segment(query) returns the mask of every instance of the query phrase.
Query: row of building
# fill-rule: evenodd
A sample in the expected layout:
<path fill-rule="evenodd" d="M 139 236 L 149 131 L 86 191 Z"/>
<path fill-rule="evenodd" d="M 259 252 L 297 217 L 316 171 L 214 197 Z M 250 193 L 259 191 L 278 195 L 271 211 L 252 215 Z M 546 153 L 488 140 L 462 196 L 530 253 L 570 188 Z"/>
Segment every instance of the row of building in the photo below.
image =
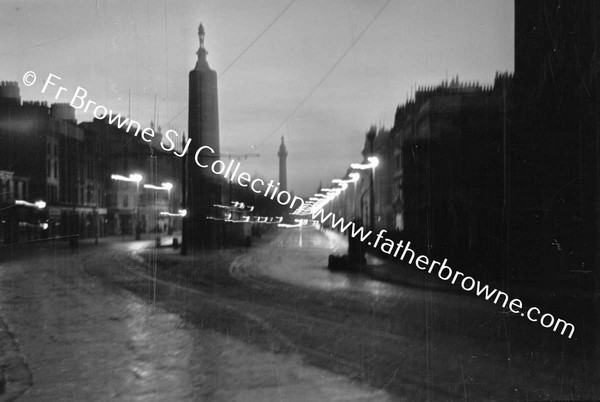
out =
<path fill-rule="evenodd" d="M 438 258 L 448 258 L 482 277 L 489 276 L 499 280 L 543 282 L 551 278 L 572 279 L 591 286 L 599 279 L 600 242 L 600 101 L 599 59 L 595 44 L 600 43 L 596 27 L 600 11 L 593 2 L 586 1 L 564 4 L 557 1 L 515 2 L 515 72 L 497 74 L 490 86 L 460 82 L 458 78 L 416 91 L 414 98 L 397 108 L 393 127 L 389 130 L 372 128 L 366 134 L 362 157 L 377 156 L 380 164 L 372 171 L 361 170 L 361 179 L 328 206 L 339 215 L 362 220 L 363 225 L 374 230 L 387 229 L 391 235 L 410 240 L 415 247 Z"/>
<path fill-rule="evenodd" d="M 199 248 L 249 244 L 251 234 L 267 230 L 268 225 L 280 221 L 283 210 L 277 202 L 261 197 L 247 188 L 236 188 L 230 180 L 200 168 L 191 150 L 181 158 L 163 150 L 161 129 L 149 124 L 155 133 L 150 143 L 128 133 L 129 125 L 110 124 L 107 118 L 77 123 L 74 108 L 66 103 L 22 102 L 17 82 L 0 82 L 0 223 L 0 236 L 7 244 L 38 237 L 54 237 L 87 238 L 109 235 L 157 232 L 182 229 L 182 253 L 187 253 L 188 246 Z M 204 27 L 200 24 L 198 31 L 199 44 L 197 64 L 189 74 L 188 143 L 200 144 L 213 150 L 212 154 L 199 156 L 200 163 L 213 163 L 215 158 L 258 156 L 254 154 L 236 155 L 220 154 L 217 78 L 216 72 L 209 67 L 204 46 Z M 281 190 L 286 190 L 286 149 L 283 140 L 279 150 Z M 180 153 L 184 148 L 183 143 L 174 145 Z M 241 209 L 235 205 L 248 206 Z"/>
<path fill-rule="evenodd" d="M 482 233 L 495 233 L 499 238 L 501 223 L 498 212 L 503 206 L 502 175 L 503 150 L 502 145 L 506 127 L 504 123 L 512 94 L 513 76 L 509 74 L 497 74 L 491 87 L 472 83 L 461 83 L 457 77 L 434 87 L 417 89 L 415 97 L 397 108 L 393 127 L 389 129 L 372 127 L 366 134 L 362 155 L 365 159 L 372 155 L 378 157 L 378 166 L 372 170 L 359 170 L 360 178 L 355 186 L 351 186 L 329 206 L 336 215 L 360 220 L 365 227 L 374 230 L 386 229 L 392 235 L 409 239 L 423 252 L 442 255 L 455 260 L 465 254 L 483 248 L 490 252 L 494 251 L 482 243 Z M 374 192 L 371 198 L 371 184 Z"/>
<path fill-rule="evenodd" d="M 162 137 L 159 133 L 151 144 L 139 141 L 124 130 L 97 119 L 90 122 L 77 122 L 74 109 L 68 104 L 56 103 L 49 106 L 44 102 L 22 101 L 17 82 L 1 82 L 0 87 L 0 201 L 1 237 L 7 244 L 39 237 L 75 236 L 86 238 L 115 234 L 132 234 L 136 232 L 164 231 L 181 226 L 180 220 L 160 213 L 178 211 L 181 205 L 181 161 L 163 152 L 159 145 Z M 170 183 L 161 190 L 146 187 L 147 183 L 161 188 L 164 183 Z"/>

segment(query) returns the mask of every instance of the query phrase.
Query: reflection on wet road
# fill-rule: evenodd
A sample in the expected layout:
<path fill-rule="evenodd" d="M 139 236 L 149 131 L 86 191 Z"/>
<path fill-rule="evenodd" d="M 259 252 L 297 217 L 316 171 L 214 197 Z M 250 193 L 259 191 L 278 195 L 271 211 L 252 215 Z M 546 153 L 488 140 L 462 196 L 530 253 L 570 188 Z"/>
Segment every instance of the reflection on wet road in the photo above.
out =
<path fill-rule="evenodd" d="M 304 287 L 324 290 L 362 293 L 377 297 L 387 297 L 394 298 L 410 295 L 416 292 L 392 284 L 370 279 L 363 275 L 344 272 L 332 272 L 327 269 L 328 258 L 330 254 L 342 255 L 347 253 L 347 239 L 342 235 L 329 231 L 320 231 L 313 227 L 284 228 L 277 238 L 267 247 L 252 250 L 249 258 L 243 259 L 238 263 L 248 265 L 247 269 L 251 274 L 268 276 L 277 280 Z M 367 255 L 367 260 L 369 265 L 375 265 L 383 263 L 379 258 Z"/>
<path fill-rule="evenodd" d="M 338 375 L 308 365 L 296 354 L 278 354 L 262 349 L 220 332 L 194 326 L 180 315 L 159 306 L 181 298 L 184 308 L 200 305 L 183 290 L 178 290 L 169 298 L 162 297 L 156 304 L 152 296 L 153 282 L 130 273 L 137 265 L 124 269 L 120 263 L 135 256 L 130 253 L 149 247 L 150 241 L 107 244 L 74 252 L 62 247 L 26 251 L 18 259 L 0 261 L 0 319 L 5 320 L 18 342 L 20 351 L 31 373 L 32 384 L 20 400 L 43 401 L 74 400 L 78 401 L 107 400 L 142 401 L 254 400 L 259 401 L 300 400 L 331 400 L 341 396 L 344 400 L 361 400 L 384 401 L 389 399 L 384 392 L 376 391 Z M 140 296 L 125 290 L 123 284 L 147 290 Z M 217 320 L 228 318 L 223 315 L 212 317 Z M 247 329 L 250 323 L 241 322 Z"/>

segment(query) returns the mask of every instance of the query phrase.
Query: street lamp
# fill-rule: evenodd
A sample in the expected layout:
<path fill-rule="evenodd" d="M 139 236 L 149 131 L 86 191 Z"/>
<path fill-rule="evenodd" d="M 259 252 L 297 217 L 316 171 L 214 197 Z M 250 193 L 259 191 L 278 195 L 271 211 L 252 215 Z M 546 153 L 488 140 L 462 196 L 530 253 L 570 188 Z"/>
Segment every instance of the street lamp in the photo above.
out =
<path fill-rule="evenodd" d="M 183 209 L 180 209 L 178 213 L 162 212 L 160 212 L 160 215 L 164 216 L 181 217 L 185 217 L 187 214 L 187 210 Z"/>
<path fill-rule="evenodd" d="M 354 208 L 354 217 L 356 218 L 357 213 L 356 212 L 356 208 L 357 202 L 356 204 L 357 194 L 357 183 L 360 178 L 360 174 L 355 172 L 351 172 L 349 175 L 350 179 L 348 181 L 353 183 L 353 188 Z"/>
<path fill-rule="evenodd" d="M 36 201 L 32 203 L 22 200 L 15 200 L 15 205 L 21 205 L 34 208 L 43 209 L 46 207 L 46 202 L 41 200 Z"/>
<path fill-rule="evenodd" d="M 116 174 L 112 174 L 111 177 L 112 180 L 129 182 L 136 182 L 136 194 L 135 221 L 134 225 L 135 235 L 135 240 L 140 240 L 140 232 L 138 228 L 139 222 L 139 184 L 143 179 L 143 175 L 136 173 L 132 173 L 128 177 Z"/>
<path fill-rule="evenodd" d="M 168 202 L 167 209 L 170 214 L 171 207 L 170 202 L 170 193 L 174 186 L 172 183 L 168 182 L 164 182 L 160 184 L 162 185 L 161 186 L 157 186 L 149 184 L 145 184 L 144 187 L 145 188 L 157 190 L 163 190 L 167 191 L 168 195 Z M 165 214 L 168 218 L 168 235 L 172 235 L 171 221 L 170 216 L 174 216 L 169 214 Z M 163 215 L 163 213 L 160 214 Z"/>
<path fill-rule="evenodd" d="M 370 186 L 369 190 L 370 194 L 369 201 L 370 206 L 369 211 L 369 226 L 372 230 L 374 227 L 374 172 L 376 167 L 379 166 L 379 161 L 378 157 L 374 156 L 368 156 L 367 159 L 368 163 L 364 164 L 356 163 L 352 163 L 351 166 L 352 169 L 363 170 L 371 169 L 370 174 Z M 364 194 L 361 197 L 361 216 L 363 211 L 362 202 Z M 371 154 L 373 151 L 373 144 L 371 140 Z"/>
<path fill-rule="evenodd" d="M 161 184 L 163 187 L 167 189 L 168 195 L 168 210 L 170 213 L 171 207 L 171 205 L 170 194 L 174 184 L 167 182 Z M 172 236 L 173 232 L 171 224 L 171 219 L 169 215 L 168 222 L 168 230 L 167 234 Z"/>
<path fill-rule="evenodd" d="M 354 169 L 361 170 L 372 169 L 376 168 L 379 164 L 379 158 L 375 156 L 371 156 L 367 158 L 368 163 L 366 164 L 354 163 L 351 164 L 351 168 Z"/>

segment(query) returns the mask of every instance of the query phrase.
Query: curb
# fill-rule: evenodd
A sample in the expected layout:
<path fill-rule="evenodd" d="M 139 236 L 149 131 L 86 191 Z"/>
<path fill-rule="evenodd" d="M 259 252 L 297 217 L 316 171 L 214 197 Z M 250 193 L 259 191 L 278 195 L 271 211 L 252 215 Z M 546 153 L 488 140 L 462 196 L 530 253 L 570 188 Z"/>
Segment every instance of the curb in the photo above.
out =
<path fill-rule="evenodd" d="M 438 292 L 455 293 L 460 293 L 460 289 L 443 282 L 440 279 L 433 277 L 429 274 L 425 274 L 421 272 L 410 272 L 411 267 L 400 265 L 382 264 L 384 265 L 366 265 L 366 272 L 371 279 L 387 283 L 405 286 L 413 289 L 426 290 Z"/>
<path fill-rule="evenodd" d="M 32 386 L 32 377 L 28 367 L 21 355 L 17 344 L 13 335 L 8 329 L 5 322 L 0 317 L 0 402 L 6 402 L 15 400 L 24 394 Z"/>

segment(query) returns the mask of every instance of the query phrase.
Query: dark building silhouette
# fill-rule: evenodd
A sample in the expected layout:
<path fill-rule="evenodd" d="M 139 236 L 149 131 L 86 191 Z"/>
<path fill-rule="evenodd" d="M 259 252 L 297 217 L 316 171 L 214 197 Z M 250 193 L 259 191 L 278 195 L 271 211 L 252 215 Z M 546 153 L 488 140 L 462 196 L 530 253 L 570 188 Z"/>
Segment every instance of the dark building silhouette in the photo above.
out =
<path fill-rule="evenodd" d="M 592 267 L 599 267 L 598 229 L 600 225 L 598 199 L 599 187 L 599 147 L 598 72 L 600 68 L 597 21 L 600 17 L 600 5 L 595 1 L 532 0 L 515 2 L 515 104 L 513 128 L 509 141 L 511 214 L 508 218 L 510 225 L 506 230 L 511 240 L 509 262 L 532 281 L 554 278 L 561 280 L 576 276 L 591 284 Z"/>
<path fill-rule="evenodd" d="M 151 148 L 149 144 L 125 130 L 109 124 L 106 119 L 77 124 L 74 108 L 65 103 L 57 103 L 50 106 L 43 102 L 21 102 L 18 84 L 14 82 L 2 82 L 0 86 L 0 192 L 1 236 L 7 243 L 34 237 L 75 236 L 80 239 L 104 235 L 133 233 L 136 214 L 144 232 L 157 228 L 164 230 L 170 221 L 159 212 L 176 211 L 179 204 L 181 160 L 157 147 Z M 111 180 L 112 173 L 127 176 L 134 173 L 141 174 L 144 179 L 137 187 L 131 183 Z M 144 184 L 159 184 L 170 181 L 174 186 L 170 193 L 143 188 Z M 44 201 L 47 207 L 40 209 L 14 204 L 18 200 L 29 202 Z M 180 221 L 172 220 L 173 225 L 177 230 Z"/>
<path fill-rule="evenodd" d="M 199 40 L 199 48 L 197 52 L 198 59 L 195 67 L 189 74 L 189 137 L 197 150 L 201 146 L 209 146 L 215 153 L 206 150 L 202 151 L 198 160 L 201 164 L 210 166 L 220 156 L 217 75 L 215 71 L 210 68 L 206 60 L 207 52 L 204 46 L 204 29 L 201 23 L 198 30 Z M 217 221 L 209 218 L 218 215 L 214 205 L 222 203 L 221 187 L 219 178 L 214 175 L 209 168 L 201 168 L 196 163 L 194 155 L 187 155 L 187 169 L 188 181 L 186 205 L 188 214 L 184 221 L 184 241 L 193 246 L 202 247 L 217 247 L 222 245 L 222 225 Z"/>
<path fill-rule="evenodd" d="M 45 102 L 21 102 L 17 83 L 3 82 L 0 86 L 0 167 L 7 179 L 3 186 L 8 191 L 4 198 L 5 207 L 4 231 L 10 238 L 4 238 L 8 242 L 18 241 L 24 234 L 20 228 L 27 228 L 26 236 L 71 236 L 88 237 L 103 233 L 102 217 L 106 212 L 102 204 L 103 185 L 95 179 L 100 176 L 97 167 L 92 161 L 96 160 L 98 149 L 89 145 L 83 129 L 78 127 L 73 109 L 68 104 L 54 104 L 49 107 Z M 31 202 L 42 201 L 46 203 L 46 207 L 39 210 L 29 207 L 23 209 L 14 205 L 16 200 Z"/>
<path fill-rule="evenodd" d="M 484 86 L 474 83 L 462 83 L 456 78 L 437 86 L 417 89 L 414 99 L 397 108 L 394 125 L 387 141 L 391 149 L 381 168 L 386 174 L 377 169 L 377 175 L 387 176 L 393 192 L 384 198 L 392 208 L 393 226 L 387 221 L 388 228 L 400 230 L 422 251 L 439 258 L 450 258 L 454 261 L 464 263 L 463 270 L 475 269 L 475 265 L 480 265 L 479 275 L 492 274 L 496 264 L 487 264 L 488 261 L 498 262 L 500 254 L 497 239 L 493 245 L 483 239 L 489 238 L 500 239 L 503 186 L 502 144 L 506 126 L 505 116 L 510 104 L 512 76 L 507 74 L 497 74 L 492 86 Z"/>
<path fill-rule="evenodd" d="M 288 153 L 285 145 L 283 135 L 281 138 L 281 143 L 278 151 L 279 163 L 279 191 L 287 191 L 287 166 L 286 161 Z"/>
<path fill-rule="evenodd" d="M 360 179 L 355 186 L 357 190 L 353 202 L 357 209 L 356 218 L 360 218 L 362 223 L 367 227 L 377 229 L 389 229 L 394 228 L 394 223 L 392 205 L 392 177 L 393 171 L 390 167 L 392 147 L 390 147 L 390 131 L 383 128 L 379 129 L 372 125 L 365 135 L 365 141 L 363 150 L 361 151 L 365 164 L 369 156 L 375 156 L 379 159 L 379 164 L 373 172 L 370 169 L 361 171 Z M 372 183 L 373 187 L 373 198 L 371 201 L 371 173 L 373 173 Z M 350 210 L 351 205 L 345 205 L 346 210 Z M 370 208 L 373 201 L 373 209 Z M 373 216 L 370 215 L 372 210 Z"/>

